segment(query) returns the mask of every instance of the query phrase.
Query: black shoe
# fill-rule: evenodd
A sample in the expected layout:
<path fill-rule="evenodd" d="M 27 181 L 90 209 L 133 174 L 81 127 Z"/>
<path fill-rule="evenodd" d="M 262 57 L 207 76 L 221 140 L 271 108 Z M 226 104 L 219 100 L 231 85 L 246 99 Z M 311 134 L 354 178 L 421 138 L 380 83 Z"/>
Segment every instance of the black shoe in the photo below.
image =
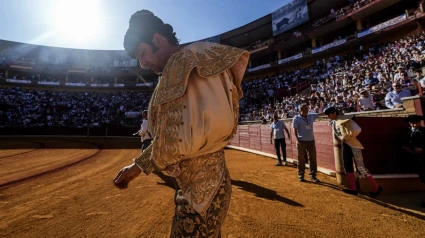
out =
<path fill-rule="evenodd" d="M 343 187 L 342 191 L 345 193 L 353 195 L 358 195 L 358 191 L 356 190 L 344 189 Z"/>
<path fill-rule="evenodd" d="M 300 182 L 305 182 L 304 177 L 303 176 L 299 176 L 298 178 Z"/>
<path fill-rule="evenodd" d="M 318 183 L 321 181 L 319 180 L 315 177 L 311 177 L 310 180 L 313 182 Z"/>
<path fill-rule="evenodd" d="M 383 189 L 381 186 L 378 186 L 378 190 L 375 192 L 370 192 L 370 196 L 371 198 L 375 198 L 375 197 L 379 196 Z"/>
<path fill-rule="evenodd" d="M 274 165 L 276 166 L 282 166 L 282 164 L 279 160 L 279 162 Z"/>

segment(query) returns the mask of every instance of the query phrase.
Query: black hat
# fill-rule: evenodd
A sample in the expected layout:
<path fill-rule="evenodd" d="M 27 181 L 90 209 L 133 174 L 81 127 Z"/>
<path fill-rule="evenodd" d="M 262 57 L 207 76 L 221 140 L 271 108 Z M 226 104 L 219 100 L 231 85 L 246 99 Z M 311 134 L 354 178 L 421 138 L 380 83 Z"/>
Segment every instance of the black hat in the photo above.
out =
<path fill-rule="evenodd" d="M 334 107 L 329 107 L 325 109 L 324 113 L 327 115 L 329 115 L 329 114 L 337 112 L 337 109 Z"/>
<path fill-rule="evenodd" d="M 410 123 L 414 123 L 419 121 L 424 120 L 424 116 L 414 115 L 410 115 L 404 119 L 404 121 Z"/>

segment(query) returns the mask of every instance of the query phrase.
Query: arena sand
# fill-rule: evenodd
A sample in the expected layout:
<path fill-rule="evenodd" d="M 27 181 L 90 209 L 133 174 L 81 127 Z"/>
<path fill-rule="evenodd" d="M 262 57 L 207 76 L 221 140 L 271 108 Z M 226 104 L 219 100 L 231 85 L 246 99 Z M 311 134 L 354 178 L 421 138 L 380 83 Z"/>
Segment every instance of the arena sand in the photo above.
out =
<path fill-rule="evenodd" d="M 138 155 L 140 149 L 124 149 L 119 146 L 128 141 L 119 139 L 103 139 L 89 140 L 72 138 L 66 140 L 25 138 L 27 139 L 0 140 L 0 237 L 169 237 L 174 209 L 173 201 L 174 191 L 173 185 L 166 175 L 156 173 L 149 176 L 142 175 L 130 184 L 127 190 L 119 190 L 114 187 L 112 181 L 119 169 L 131 163 L 131 159 Z M 297 179 L 295 166 L 275 167 L 275 160 L 260 156 L 234 150 L 226 150 L 226 161 L 232 177 L 233 194 L 230 208 L 222 233 L 222 237 L 425 237 L 425 220 L 387 207 L 363 197 L 346 195 L 339 191 L 335 179 L 321 174 L 317 175 L 322 184 L 300 183 Z"/>

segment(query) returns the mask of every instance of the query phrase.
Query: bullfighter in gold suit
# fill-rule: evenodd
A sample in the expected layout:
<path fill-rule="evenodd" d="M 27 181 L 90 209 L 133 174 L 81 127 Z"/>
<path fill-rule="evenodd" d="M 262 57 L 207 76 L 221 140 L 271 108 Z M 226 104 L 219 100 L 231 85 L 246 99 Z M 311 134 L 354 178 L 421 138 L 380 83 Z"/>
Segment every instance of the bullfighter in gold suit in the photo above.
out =
<path fill-rule="evenodd" d="M 249 53 L 245 50 L 217 44 L 200 42 L 191 44 L 181 49 L 172 27 L 147 10 L 134 13 L 130 20 L 130 25 L 124 40 L 124 46 L 129 55 L 138 59 L 142 67 L 148 68 L 162 75 L 151 99 L 148 112 L 150 120 L 149 130 L 154 138 L 152 143 L 141 155 L 134 159 L 134 163 L 122 169 L 115 178 L 114 183 L 119 189 L 127 188 L 129 182 L 143 171 L 147 176 L 154 171 L 166 171 L 177 184 L 175 201 L 176 209 L 170 237 L 219 237 L 224 220 L 230 203 L 231 191 L 230 177 L 226 167 L 223 148 L 231 141 L 237 129 L 239 101 L 242 96 L 241 82 L 249 60 Z"/>

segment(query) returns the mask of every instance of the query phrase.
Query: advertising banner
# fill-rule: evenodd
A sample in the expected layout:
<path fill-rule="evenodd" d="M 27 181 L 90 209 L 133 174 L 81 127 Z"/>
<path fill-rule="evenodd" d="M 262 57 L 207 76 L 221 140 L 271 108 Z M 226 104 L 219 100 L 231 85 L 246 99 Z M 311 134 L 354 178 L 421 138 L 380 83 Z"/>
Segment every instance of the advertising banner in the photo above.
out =
<path fill-rule="evenodd" d="M 386 28 L 397 24 L 407 19 L 407 18 L 406 14 L 404 14 L 400 16 L 387 21 L 383 23 L 379 24 L 375 26 L 362 31 L 356 35 L 358 36 L 356 37 L 360 38 L 373 33 L 376 32 L 377 32 Z"/>
<path fill-rule="evenodd" d="M 312 50 L 312 54 L 318 53 L 329 49 L 331 48 L 345 44 L 348 41 L 345 39 L 340 39 L 342 40 L 338 40 L 323 46 L 317 48 Z"/>
<path fill-rule="evenodd" d="M 279 9 L 272 13 L 272 25 L 273 35 L 277 35 L 284 32 L 289 30 L 306 22 L 309 20 L 307 2 L 307 0 L 293 0 L 293 1 L 285 5 Z"/>
<path fill-rule="evenodd" d="M 91 84 L 91 87 L 109 87 L 109 84 Z"/>
<path fill-rule="evenodd" d="M 86 86 L 86 84 L 82 83 L 67 83 L 64 85 L 69 86 Z"/>
<path fill-rule="evenodd" d="M 6 82 L 15 83 L 22 83 L 29 84 L 32 82 L 29 80 L 23 80 L 11 79 L 7 79 Z"/>
<path fill-rule="evenodd" d="M 60 83 L 58 82 L 46 82 L 48 81 L 44 82 L 39 81 L 38 84 L 43 85 L 60 85 Z"/>
<path fill-rule="evenodd" d="M 153 85 L 153 83 L 137 83 L 136 86 L 144 86 L 149 87 Z"/>
<path fill-rule="evenodd" d="M 302 58 L 302 53 L 299 53 L 299 54 L 286 58 L 282 59 L 278 61 L 278 64 L 282 64 L 285 63 L 298 59 Z"/>
<path fill-rule="evenodd" d="M 253 68 L 248 69 L 248 72 L 251 72 L 263 69 L 268 68 L 272 65 L 270 63 L 268 64 L 261 65 Z"/>

